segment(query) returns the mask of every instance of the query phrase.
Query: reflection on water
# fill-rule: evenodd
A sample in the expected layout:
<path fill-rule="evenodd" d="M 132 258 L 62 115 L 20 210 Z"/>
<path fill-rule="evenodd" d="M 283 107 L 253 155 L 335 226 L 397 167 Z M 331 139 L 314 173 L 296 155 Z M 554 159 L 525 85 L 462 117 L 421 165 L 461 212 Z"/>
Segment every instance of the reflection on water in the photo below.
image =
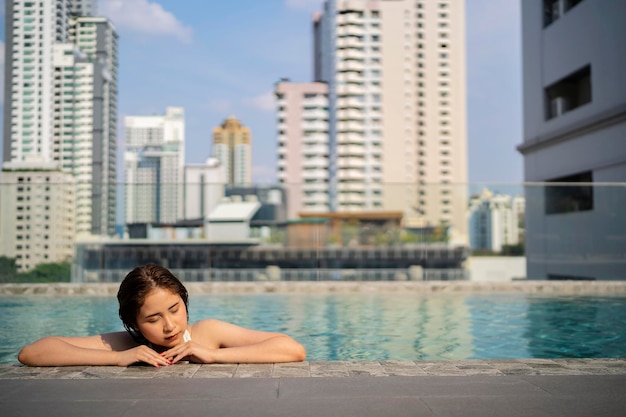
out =
<path fill-rule="evenodd" d="M 391 294 L 312 294 L 214 295 L 192 296 L 190 300 L 190 318 L 193 322 L 210 316 L 246 327 L 290 334 L 306 346 L 309 360 L 419 360 L 576 357 L 623 357 L 626 341 L 626 299 L 609 297 L 547 298 L 518 295 L 419 295 L 408 293 Z M 115 298 L 93 297 L 0 297 L 0 362 L 15 362 L 15 356 L 22 345 L 48 334 L 83 335 L 122 330 Z"/>

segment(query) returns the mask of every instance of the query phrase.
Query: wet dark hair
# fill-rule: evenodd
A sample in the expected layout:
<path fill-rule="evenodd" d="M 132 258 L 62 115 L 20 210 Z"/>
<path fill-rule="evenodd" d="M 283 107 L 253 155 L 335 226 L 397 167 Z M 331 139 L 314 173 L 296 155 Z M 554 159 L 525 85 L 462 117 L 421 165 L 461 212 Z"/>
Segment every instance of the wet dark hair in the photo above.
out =
<path fill-rule="evenodd" d="M 149 343 L 137 328 L 137 317 L 147 295 L 154 289 L 159 288 L 168 290 L 180 296 L 184 303 L 187 311 L 187 319 L 189 319 L 188 306 L 188 294 L 187 290 L 180 280 L 176 277 L 166 268 L 153 264 L 148 264 L 134 268 L 131 272 L 129 272 L 120 285 L 117 295 L 119 306 L 119 316 L 122 321 L 125 328 L 137 343 L 144 344 Z"/>

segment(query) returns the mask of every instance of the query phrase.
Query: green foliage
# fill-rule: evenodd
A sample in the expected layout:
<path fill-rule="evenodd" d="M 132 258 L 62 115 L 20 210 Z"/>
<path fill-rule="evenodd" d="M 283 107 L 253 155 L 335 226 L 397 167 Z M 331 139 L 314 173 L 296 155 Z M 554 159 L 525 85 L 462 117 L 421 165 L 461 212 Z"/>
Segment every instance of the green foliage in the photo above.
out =
<path fill-rule="evenodd" d="M 274 227 L 272 227 L 270 233 L 270 235 L 264 239 L 264 242 L 270 244 L 285 244 L 286 240 L 286 232 L 282 229 Z"/>
<path fill-rule="evenodd" d="M 519 244 L 511 245 L 503 245 L 501 251 L 501 255 L 504 256 L 523 256 L 525 253 L 525 248 L 524 243 L 517 243 Z"/>
<path fill-rule="evenodd" d="M 14 282 L 18 274 L 15 259 L 2 256 L 0 256 L 0 283 Z"/>
<path fill-rule="evenodd" d="M 25 272 L 18 272 L 16 266 L 15 259 L 0 257 L 0 282 L 9 283 L 41 283 L 64 282 L 69 282 L 71 278 L 71 262 L 46 263 L 37 265 L 33 270 Z"/>
<path fill-rule="evenodd" d="M 481 249 L 473 250 L 470 256 L 524 256 L 525 252 L 524 243 L 520 243 L 513 245 L 503 245 L 500 252 L 496 252 L 488 250 Z"/>

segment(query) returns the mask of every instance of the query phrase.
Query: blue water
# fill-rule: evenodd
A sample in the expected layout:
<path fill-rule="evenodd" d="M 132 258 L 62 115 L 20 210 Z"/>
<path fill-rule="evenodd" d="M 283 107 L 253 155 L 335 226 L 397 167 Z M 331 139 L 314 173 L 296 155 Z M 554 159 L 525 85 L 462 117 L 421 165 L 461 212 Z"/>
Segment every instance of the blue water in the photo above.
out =
<path fill-rule="evenodd" d="M 626 357 L 626 297 L 551 297 L 516 295 L 419 295 L 403 293 L 399 294 L 316 294 L 212 295 L 192 296 L 190 302 L 190 318 L 192 322 L 209 317 L 225 320 L 245 327 L 287 333 L 304 344 L 308 352 L 308 360 L 451 360 L 458 359 L 618 357 Z M 45 335 L 84 335 L 123 330 L 117 315 L 117 305 L 114 297 L 14 297 L 0 297 L 0 363 L 16 362 L 16 355 L 21 346 Z"/>

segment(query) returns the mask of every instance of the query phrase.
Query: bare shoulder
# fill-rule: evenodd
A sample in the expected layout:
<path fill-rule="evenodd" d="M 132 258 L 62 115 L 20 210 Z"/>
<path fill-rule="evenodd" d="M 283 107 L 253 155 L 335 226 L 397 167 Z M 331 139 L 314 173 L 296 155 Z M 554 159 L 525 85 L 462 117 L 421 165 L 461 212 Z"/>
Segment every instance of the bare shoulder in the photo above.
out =
<path fill-rule="evenodd" d="M 192 335 L 200 335 L 212 332 L 218 330 L 228 323 L 215 319 L 204 319 L 193 324 L 189 326 L 191 331 Z"/>
<path fill-rule="evenodd" d="M 207 319 L 196 323 L 191 326 L 192 339 L 198 341 L 203 341 L 208 345 L 218 347 L 234 347 L 258 343 L 273 337 L 282 335 L 278 333 L 254 330 L 246 328 L 230 323 L 215 319 Z"/>

